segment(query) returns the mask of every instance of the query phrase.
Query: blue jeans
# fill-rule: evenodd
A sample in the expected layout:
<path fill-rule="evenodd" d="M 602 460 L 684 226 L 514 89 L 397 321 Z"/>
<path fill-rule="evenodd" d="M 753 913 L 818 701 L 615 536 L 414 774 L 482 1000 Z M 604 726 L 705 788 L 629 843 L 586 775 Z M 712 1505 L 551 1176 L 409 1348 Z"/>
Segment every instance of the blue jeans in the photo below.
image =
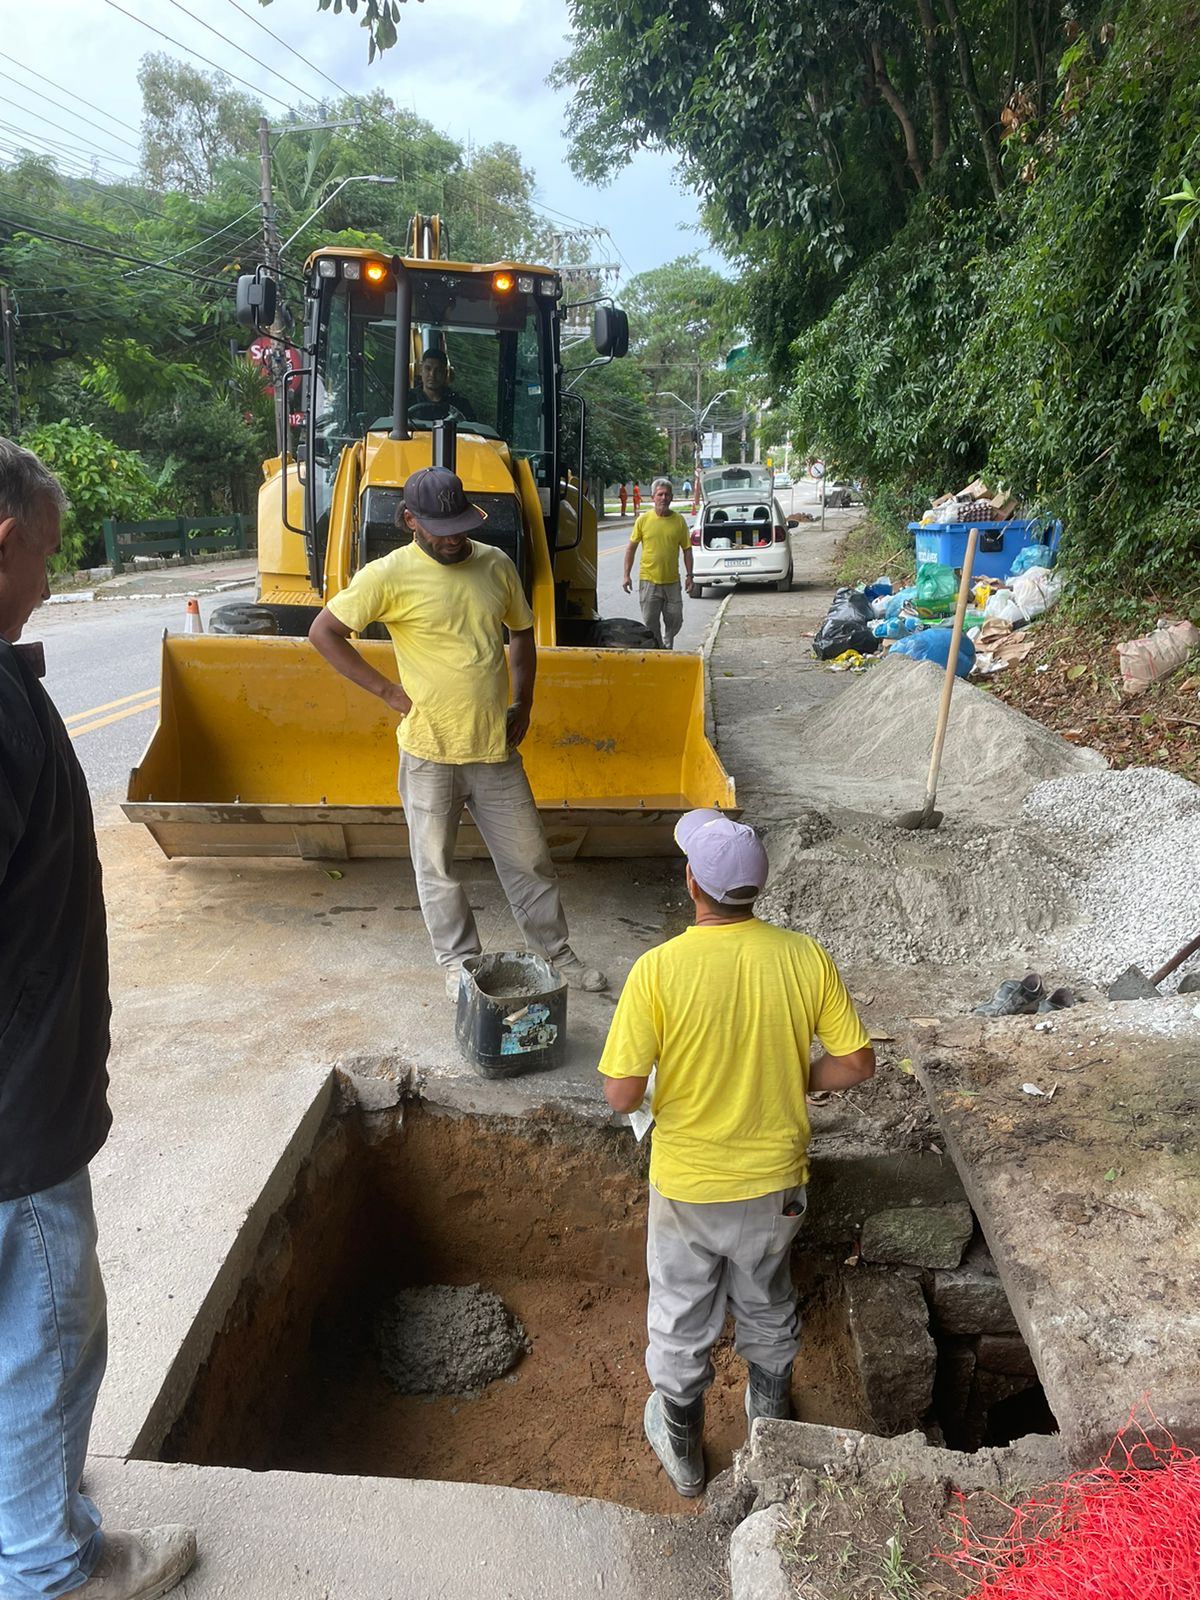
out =
<path fill-rule="evenodd" d="M 70 1179 L 33 1195 L 0 1203 L 0 1597 L 7 1600 L 61 1596 L 85 1583 L 100 1554 L 100 1513 L 79 1490 L 94 1407 L 107 1360 L 106 1300 L 96 1250 L 97 1232 L 87 1168 Z"/>

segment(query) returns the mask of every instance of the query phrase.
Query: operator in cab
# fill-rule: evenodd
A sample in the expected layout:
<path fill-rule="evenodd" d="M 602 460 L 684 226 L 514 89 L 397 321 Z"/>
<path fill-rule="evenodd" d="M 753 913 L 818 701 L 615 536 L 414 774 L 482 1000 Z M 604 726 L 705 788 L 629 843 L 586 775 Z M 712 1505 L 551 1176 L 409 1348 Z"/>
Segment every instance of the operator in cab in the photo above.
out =
<path fill-rule="evenodd" d="M 420 365 L 420 384 L 410 390 L 408 402 L 409 415 L 415 420 L 424 421 L 444 420 L 452 416 L 468 421 L 475 420 L 471 406 L 464 396 L 449 387 L 449 366 L 445 350 L 433 348 L 425 352 Z"/>
<path fill-rule="evenodd" d="M 487 847 L 526 947 L 546 957 L 570 986 L 595 992 L 608 986 L 604 974 L 585 964 L 570 947 L 561 890 L 519 750 L 531 721 L 536 671 L 534 620 L 515 565 L 501 549 L 468 536 L 485 522 L 485 513 L 469 503 L 458 475 L 435 465 L 412 472 L 404 486 L 403 520 L 413 541 L 364 566 L 316 617 L 308 635 L 314 646 L 338 672 L 385 703 L 398 716 L 399 784 L 420 907 L 450 999 L 458 996 L 462 963 L 483 950 L 466 890 L 453 871 L 459 821 L 466 806 Z M 375 622 L 384 623 L 394 647 L 399 681 L 381 675 L 348 641 Z M 509 663 L 505 658 L 503 629 L 509 630 Z"/>

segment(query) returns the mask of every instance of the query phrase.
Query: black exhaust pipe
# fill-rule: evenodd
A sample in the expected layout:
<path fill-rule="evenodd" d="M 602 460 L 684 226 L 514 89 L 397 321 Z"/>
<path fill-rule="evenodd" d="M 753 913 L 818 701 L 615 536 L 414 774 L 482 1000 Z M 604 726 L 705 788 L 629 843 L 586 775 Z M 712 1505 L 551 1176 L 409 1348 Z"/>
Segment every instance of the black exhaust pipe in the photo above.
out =
<path fill-rule="evenodd" d="M 456 472 L 457 437 L 457 418 L 448 417 L 434 422 L 432 429 L 432 465 Z"/>

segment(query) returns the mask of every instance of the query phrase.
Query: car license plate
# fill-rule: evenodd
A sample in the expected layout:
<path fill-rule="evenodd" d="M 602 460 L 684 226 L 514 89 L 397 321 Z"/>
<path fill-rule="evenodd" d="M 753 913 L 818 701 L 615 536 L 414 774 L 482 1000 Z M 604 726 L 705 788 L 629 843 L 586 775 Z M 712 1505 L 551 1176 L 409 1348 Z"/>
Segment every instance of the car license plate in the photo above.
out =
<path fill-rule="evenodd" d="M 725 567 L 748 567 L 752 565 L 752 558 L 746 557 L 741 558 L 725 558 L 723 563 Z"/>

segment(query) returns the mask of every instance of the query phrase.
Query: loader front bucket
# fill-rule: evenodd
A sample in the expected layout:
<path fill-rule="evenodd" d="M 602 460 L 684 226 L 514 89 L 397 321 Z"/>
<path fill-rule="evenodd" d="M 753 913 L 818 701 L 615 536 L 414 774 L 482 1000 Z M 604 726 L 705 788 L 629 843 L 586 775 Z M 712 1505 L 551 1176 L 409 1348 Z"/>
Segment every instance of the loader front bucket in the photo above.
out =
<path fill-rule="evenodd" d="M 124 812 L 147 826 L 167 856 L 293 856 L 330 860 L 408 855 L 407 831 L 396 788 L 395 717 L 378 701 L 337 674 L 304 639 L 205 635 L 164 637 L 160 720 L 140 763 L 131 774 Z M 702 660 L 687 654 L 555 648 L 540 651 L 534 718 L 521 752 L 555 857 L 670 855 L 674 823 L 685 810 L 706 805 L 735 811 L 735 790 L 705 734 Z M 366 641 L 355 646 L 380 672 L 396 678 L 391 645 Z M 463 819 L 459 856 L 486 854 L 474 827 Z"/>

